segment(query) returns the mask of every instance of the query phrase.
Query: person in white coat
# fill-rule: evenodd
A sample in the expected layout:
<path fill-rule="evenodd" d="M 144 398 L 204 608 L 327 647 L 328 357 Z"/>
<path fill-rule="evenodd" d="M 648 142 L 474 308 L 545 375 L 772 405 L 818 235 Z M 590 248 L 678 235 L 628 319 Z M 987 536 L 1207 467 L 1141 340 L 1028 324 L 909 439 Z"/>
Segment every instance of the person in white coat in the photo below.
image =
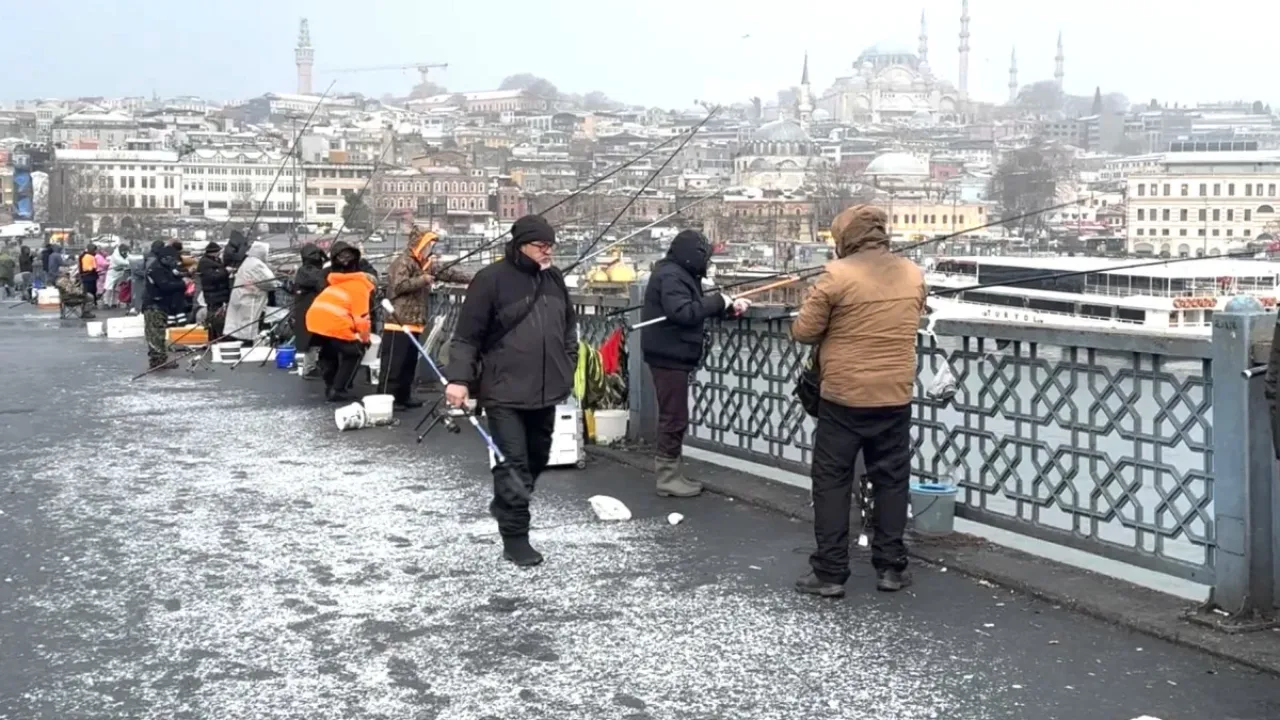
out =
<path fill-rule="evenodd" d="M 130 275 L 129 254 L 129 247 L 122 243 L 115 248 L 109 259 L 108 269 L 105 281 L 105 296 L 104 303 L 109 308 L 119 307 L 120 288 L 121 284 L 129 279 Z"/>
<path fill-rule="evenodd" d="M 277 288 L 279 283 L 266 261 L 269 251 L 269 244 L 259 241 L 252 244 L 245 259 L 233 277 L 232 288 L 224 325 L 228 336 L 251 344 L 258 336 L 260 320 L 267 307 L 269 292 Z"/>

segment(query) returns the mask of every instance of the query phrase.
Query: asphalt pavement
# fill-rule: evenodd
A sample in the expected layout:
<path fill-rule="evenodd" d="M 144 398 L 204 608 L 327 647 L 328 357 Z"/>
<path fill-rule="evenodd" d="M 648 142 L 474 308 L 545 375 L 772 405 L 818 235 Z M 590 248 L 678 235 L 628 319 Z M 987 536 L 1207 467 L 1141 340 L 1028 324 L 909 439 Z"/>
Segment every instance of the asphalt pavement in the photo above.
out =
<path fill-rule="evenodd" d="M 805 569 L 812 529 L 796 521 L 718 496 L 666 501 L 653 496 L 651 475 L 604 460 L 545 474 L 535 500 L 533 541 L 548 557 L 543 567 L 521 570 L 502 562 L 495 525 L 485 512 L 490 483 L 486 453 L 470 429 L 414 444 L 411 426 L 339 432 L 317 386 L 272 368 L 172 371 L 129 382 L 145 365 L 143 342 L 88 339 L 81 323 L 29 308 L 0 309 L 0 635 L 0 718 L 65 720 L 91 718 L 254 720 L 556 718 L 1017 720 L 1273 720 L 1280 717 L 1280 680 L 939 569 L 917 568 L 917 583 L 908 593 L 877 594 L 867 558 L 860 553 L 846 600 L 826 601 L 794 594 L 790 584 Z M 598 493 L 622 499 L 635 516 L 626 523 L 597 521 L 587 500 Z"/>

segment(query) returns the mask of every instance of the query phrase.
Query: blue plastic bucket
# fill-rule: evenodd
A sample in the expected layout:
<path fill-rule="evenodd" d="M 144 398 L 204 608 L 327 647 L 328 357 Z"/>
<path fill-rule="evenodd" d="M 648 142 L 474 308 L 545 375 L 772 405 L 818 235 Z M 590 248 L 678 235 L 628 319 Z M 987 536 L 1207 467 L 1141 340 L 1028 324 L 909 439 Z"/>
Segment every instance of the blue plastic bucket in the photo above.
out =
<path fill-rule="evenodd" d="M 910 486 L 910 498 L 914 531 L 922 535 L 929 536 L 944 536 L 954 532 L 954 512 L 958 487 L 954 485 L 934 483 L 921 483 Z"/>
<path fill-rule="evenodd" d="M 289 369 L 293 367 L 295 359 L 296 351 L 295 347 L 282 347 L 277 349 L 276 354 L 276 367 L 279 369 Z"/>

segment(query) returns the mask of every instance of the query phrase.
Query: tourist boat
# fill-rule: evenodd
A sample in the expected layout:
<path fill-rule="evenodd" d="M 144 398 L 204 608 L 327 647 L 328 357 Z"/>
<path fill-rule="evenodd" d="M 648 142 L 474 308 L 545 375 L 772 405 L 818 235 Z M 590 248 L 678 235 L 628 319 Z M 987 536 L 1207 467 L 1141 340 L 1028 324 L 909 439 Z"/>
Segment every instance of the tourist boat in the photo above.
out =
<path fill-rule="evenodd" d="M 1274 310 L 1280 290 L 1280 264 L 1250 259 L 1206 258 L 1138 268 L 1128 267 L 1142 260 L 1087 257 L 964 257 L 929 258 L 925 261 L 926 279 L 933 294 L 928 303 L 939 318 L 980 319 L 1074 327 L 1151 330 L 1170 333 L 1204 335 L 1210 332 L 1214 313 L 1239 294 L 1256 297 L 1265 308 Z M 946 292 L 984 284 L 1021 281 L 1025 282 L 957 292 Z M 1064 278 L 1044 279 L 1045 274 L 1083 272 Z"/>

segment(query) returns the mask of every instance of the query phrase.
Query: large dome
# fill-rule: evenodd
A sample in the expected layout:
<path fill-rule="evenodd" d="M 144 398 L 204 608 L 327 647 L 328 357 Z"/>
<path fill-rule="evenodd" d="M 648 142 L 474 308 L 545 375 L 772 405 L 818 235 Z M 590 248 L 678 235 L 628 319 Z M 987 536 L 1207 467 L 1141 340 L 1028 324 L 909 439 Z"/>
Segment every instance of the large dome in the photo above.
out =
<path fill-rule="evenodd" d="M 812 141 L 810 137 L 796 121 L 789 119 L 781 119 L 766 124 L 757 129 L 752 136 L 752 141 L 759 142 L 795 142 L 808 143 Z"/>
<path fill-rule="evenodd" d="M 929 168 L 926 162 L 908 153 L 890 152 L 877 157 L 865 168 L 864 175 L 905 177 L 929 175 Z"/>

